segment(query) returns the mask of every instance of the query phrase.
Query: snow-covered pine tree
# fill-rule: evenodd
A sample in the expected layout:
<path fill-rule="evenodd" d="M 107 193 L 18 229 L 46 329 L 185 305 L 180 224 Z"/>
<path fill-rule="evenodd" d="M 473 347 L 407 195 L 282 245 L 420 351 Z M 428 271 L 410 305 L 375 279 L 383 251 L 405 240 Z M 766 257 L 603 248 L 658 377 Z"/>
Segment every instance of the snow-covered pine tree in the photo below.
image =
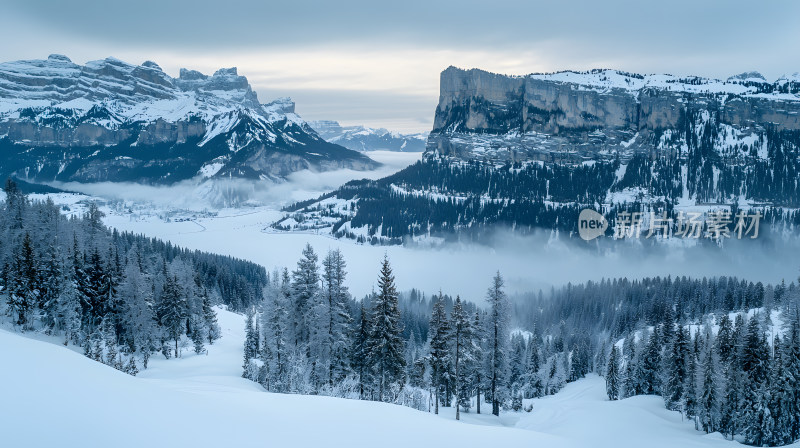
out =
<path fill-rule="evenodd" d="M 337 248 L 328 252 L 323 261 L 325 287 L 324 296 L 328 303 L 328 340 L 330 359 L 328 377 L 331 385 L 342 380 L 350 372 L 349 353 L 352 344 L 350 337 L 353 320 L 348 308 L 348 302 L 350 298 L 350 294 L 345 285 L 345 281 L 347 264 L 341 251 Z"/>
<path fill-rule="evenodd" d="M 540 372 L 541 366 L 541 345 L 539 336 L 534 332 L 530 338 L 528 344 L 528 357 L 526 365 L 526 369 L 525 380 L 529 398 L 540 398 L 543 394 L 543 384 Z"/>
<path fill-rule="evenodd" d="M 10 312 L 15 316 L 16 324 L 22 326 L 25 330 L 28 326 L 29 315 L 37 304 L 41 286 L 37 258 L 35 254 L 32 240 L 29 232 L 26 232 L 19 248 L 14 251 L 8 273 L 8 278 L 6 282 L 6 288 L 7 302 Z"/>
<path fill-rule="evenodd" d="M 466 411 L 470 409 L 471 393 L 472 390 L 470 378 L 475 360 L 474 355 L 474 346 L 472 324 L 469 314 L 465 310 L 459 295 L 457 296 L 454 304 L 452 313 L 453 335 L 454 368 L 456 399 L 456 419 L 460 420 L 460 411 L 462 408 Z"/>
<path fill-rule="evenodd" d="M 767 384 L 769 372 L 769 348 L 757 317 L 753 315 L 748 322 L 740 362 L 745 378 L 743 390 L 743 411 L 742 418 L 743 434 L 746 443 L 757 446 L 761 446 L 765 438 L 763 423 L 766 417 L 764 412 L 768 412 L 767 401 Z"/>
<path fill-rule="evenodd" d="M 662 392 L 663 397 L 667 408 L 671 410 L 679 410 L 683 412 L 684 402 L 683 403 L 684 391 L 684 387 L 688 371 L 687 366 L 687 359 L 689 355 L 689 343 L 686 329 L 679 325 L 672 333 L 673 339 L 668 347 L 667 357 L 665 357 L 666 379 Z"/>
<path fill-rule="evenodd" d="M 797 384 L 793 377 L 789 374 L 786 361 L 788 344 L 783 342 L 780 336 L 776 336 L 773 343 L 773 350 L 775 354 L 772 359 L 772 363 L 769 384 L 769 403 L 768 401 L 769 414 L 772 418 L 770 437 L 765 441 L 772 446 L 779 446 L 792 444 L 791 432 L 792 420 L 797 417 L 792 415 L 792 402 L 795 389 Z M 770 429 L 766 427 L 765 434 Z"/>
<path fill-rule="evenodd" d="M 512 336 L 510 343 L 509 366 L 508 383 L 511 390 L 511 394 L 512 398 L 518 395 L 517 393 L 523 388 L 524 384 L 523 385 L 525 371 L 526 357 L 526 344 L 525 339 L 522 334 L 517 333 Z"/>
<path fill-rule="evenodd" d="M 135 359 L 132 355 L 128 358 L 128 362 L 125 367 L 124 372 L 132 376 L 136 376 L 139 372 Z"/>
<path fill-rule="evenodd" d="M 258 354 L 257 343 L 259 336 L 256 331 L 254 322 L 255 316 L 255 310 L 250 308 L 247 312 L 245 327 L 245 337 L 243 353 L 243 377 L 249 379 L 254 380 L 251 370 L 251 360 L 255 358 Z"/>
<path fill-rule="evenodd" d="M 388 398 L 385 394 L 390 387 L 402 385 L 403 375 L 405 364 L 404 355 L 404 341 L 402 337 L 402 325 L 398 301 L 398 294 L 394 282 L 394 276 L 387 256 L 383 258 L 378 283 L 379 291 L 375 297 L 371 315 L 371 326 L 367 343 L 367 360 L 377 383 L 378 401 L 384 401 Z"/>
<path fill-rule="evenodd" d="M 486 362 L 486 376 L 489 383 L 489 391 L 491 395 L 492 411 L 494 415 L 499 416 L 501 403 L 507 398 L 508 343 L 509 337 L 508 327 L 509 313 L 509 306 L 504 290 L 504 280 L 498 271 L 492 280 L 492 284 L 487 293 L 487 297 L 489 304 L 489 312 L 487 317 L 486 348 L 485 356 Z"/>
<path fill-rule="evenodd" d="M 157 315 L 158 321 L 164 330 L 168 338 L 174 341 L 175 351 L 175 357 L 179 357 L 179 352 L 178 343 L 186 328 L 185 322 L 187 317 L 187 302 L 182 289 L 175 276 L 167 276 L 166 280 L 162 289 L 161 300 L 157 307 Z"/>
<path fill-rule="evenodd" d="M 221 331 L 217 320 L 217 316 L 211 305 L 211 301 L 207 289 L 203 287 L 202 301 L 201 305 L 202 309 L 202 321 L 206 331 L 206 335 L 209 345 L 212 345 L 214 341 L 221 337 Z"/>
<path fill-rule="evenodd" d="M 74 270 L 71 264 L 72 260 L 69 256 L 65 261 L 60 274 L 61 278 L 55 311 L 56 315 L 56 330 L 64 332 L 65 340 L 64 342 L 66 346 L 70 340 L 77 342 L 81 323 L 81 308 L 75 282 L 72 275 Z"/>
<path fill-rule="evenodd" d="M 635 338 L 635 333 L 631 332 L 625 339 L 623 346 L 624 372 L 621 376 L 622 378 L 622 386 L 620 396 L 624 398 L 634 396 L 638 394 L 637 389 L 638 378 L 636 377 L 637 363 L 637 356 Z"/>
<path fill-rule="evenodd" d="M 660 373 L 661 371 L 661 339 L 656 327 L 651 333 L 642 359 L 640 373 L 640 382 L 642 389 L 642 393 L 648 395 L 660 393 L 661 389 Z"/>
<path fill-rule="evenodd" d="M 718 382 L 719 380 L 717 373 L 717 359 L 715 359 L 715 352 L 712 338 L 712 334 L 709 329 L 707 333 L 706 343 L 700 361 L 698 372 L 700 378 L 697 409 L 699 427 L 706 432 L 710 433 L 718 430 L 720 417 L 719 412 Z"/>
<path fill-rule="evenodd" d="M 306 244 L 302 252 L 302 258 L 298 261 L 296 270 L 292 272 L 292 289 L 293 307 L 291 316 L 293 325 L 292 332 L 295 348 L 301 351 L 305 351 L 305 346 L 309 343 L 310 331 L 311 308 L 319 297 L 320 280 L 318 263 L 318 257 L 310 244 Z"/>
<path fill-rule="evenodd" d="M 152 303 L 152 291 L 146 278 L 139 268 L 138 263 L 129 261 L 124 269 L 123 279 L 119 286 L 119 294 L 126 299 L 120 311 L 119 319 L 125 331 L 124 340 L 130 352 L 140 352 L 144 358 L 154 349 L 153 345 L 156 335 L 155 315 Z"/>
<path fill-rule="evenodd" d="M 287 268 L 282 273 L 277 270 L 273 272 L 269 286 L 265 290 L 265 294 L 262 317 L 263 321 L 264 336 L 262 348 L 262 358 L 267 366 L 267 377 L 266 384 L 267 390 L 278 392 L 287 392 L 287 379 L 289 352 L 287 345 L 288 322 L 287 307 L 291 298 L 291 281 Z"/>
<path fill-rule="evenodd" d="M 791 379 L 790 384 L 795 385 L 791 394 L 787 412 L 790 419 L 790 439 L 794 441 L 800 439 L 800 387 L 796 387 L 800 380 L 800 316 L 795 316 L 791 321 L 784 357 L 786 376 Z"/>
<path fill-rule="evenodd" d="M 354 329 L 351 363 L 351 367 L 358 379 L 359 395 L 359 399 L 364 399 L 370 382 L 370 365 L 368 361 L 371 324 L 368 313 L 362 300 L 360 304 L 358 319 L 358 324 Z"/>
<path fill-rule="evenodd" d="M 702 336 L 698 330 L 693 338 L 691 332 L 687 330 L 690 346 L 689 352 L 686 359 L 686 375 L 684 379 L 683 390 L 683 396 L 682 398 L 684 415 L 688 418 L 694 419 L 695 425 L 695 429 L 699 429 L 697 417 L 698 406 L 697 379 L 698 365 L 702 346 L 704 342 Z"/>
<path fill-rule="evenodd" d="M 445 308 L 444 299 L 441 290 L 434 304 L 429 324 L 429 349 L 428 360 L 431 370 L 431 380 L 433 388 L 435 392 L 435 414 L 438 414 L 440 401 L 444 395 L 444 389 L 448 380 L 448 375 L 451 362 L 451 349 L 450 345 L 451 333 L 451 329 Z"/>
<path fill-rule="evenodd" d="M 484 321 L 481 317 L 482 314 L 480 310 L 476 310 L 473 321 L 473 344 L 475 360 L 472 375 L 471 375 L 476 395 L 476 410 L 477 414 L 481 414 L 481 392 L 485 390 L 484 385 L 485 378 L 484 371 L 485 347 L 485 328 Z"/>
<path fill-rule="evenodd" d="M 206 330 L 202 320 L 199 316 L 194 315 L 190 317 L 190 324 L 189 324 L 192 329 L 191 337 L 193 345 L 193 348 L 196 354 L 200 354 L 204 352 L 204 341 L 206 338 Z"/>
<path fill-rule="evenodd" d="M 612 345 L 609 357 L 605 376 L 606 384 L 606 389 L 609 400 L 618 400 L 620 396 L 621 379 L 620 378 L 620 368 L 621 356 L 619 350 L 616 345 Z"/>

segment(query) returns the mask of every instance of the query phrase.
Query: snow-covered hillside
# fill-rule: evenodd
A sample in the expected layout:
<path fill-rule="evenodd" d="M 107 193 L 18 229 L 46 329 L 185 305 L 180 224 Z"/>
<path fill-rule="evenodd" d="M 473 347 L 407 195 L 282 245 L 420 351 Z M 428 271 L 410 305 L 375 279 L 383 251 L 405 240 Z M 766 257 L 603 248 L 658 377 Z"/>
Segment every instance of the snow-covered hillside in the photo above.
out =
<path fill-rule="evenodd" d="M 150 368 L 133 377 L 91 360 L 54 342 L 38 340 L 0 329 L 0 351 L 4 356 L 0 377 L 0 390 L 4 405 L 0 407 L 4 446 L 36 447 L 65 446 L 99 447 L 186 446 L 199 447 L 275 445 L 280 446 L 388 447 L 431 446 L 444 443 L 450 446 L 473 447 L 497 446 L 600 447 L 698 447 L 735 446 L 717 435 L 704 436 L 694 430 L 690 423 L 682 422 L 679 413 L 666 411 L 659 397 L 639 397 L 610 403 L 605 396 L 603 379 L 595 376 L 572 383 L 555 396 L 533 401 L 533 412 L 508 413 L 499 419 L 490 415 L 462 414 L 465 421 L 455 422 L 450 408 L 438 416 L 395 405 L 333 398 L 265 393 L 257 384 L 240 378 L 244 320 L 240 315 L 217 309 L 223 337 L 203 355 L 184 352 L 181 359 L 152 359 Z M 47 431 L 36 430 L 34 422 L 47 422 Z"/>

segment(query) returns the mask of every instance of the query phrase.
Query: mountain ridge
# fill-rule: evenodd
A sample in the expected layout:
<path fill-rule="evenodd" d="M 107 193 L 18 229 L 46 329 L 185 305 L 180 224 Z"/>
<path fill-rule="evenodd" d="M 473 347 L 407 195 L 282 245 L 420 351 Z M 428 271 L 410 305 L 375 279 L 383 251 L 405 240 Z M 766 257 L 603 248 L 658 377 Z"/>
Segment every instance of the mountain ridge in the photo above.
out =
<path fill-rule="evenodd" d="M 677 234 L 681 214 L 698 211 L 703 215 L 723 207 L 734 215 L 740 211 L 757 212 L 769 220 L 773 235 L 780 236 L 800 223 L 796 209 L 800 202 L 800 77 L 785 78 L 770 84 L 751 73 L 725 81 L 655 75 L 640 75 L 617 71 L 564 72 L 513 77 L 477 70 L 462 70 L 451 66 L 442 72 L 439 104 L 422 161 L 386 178 L 375 181 L 353 181 L 317 199 L 288 207 L 286 217 L 272 225 L 279 230 L 311 230 L 373 243 L 402 243 L 422 240 L 487 238 L 498 227 L 525 234 L 543 230 L 570 238 L 577 235 L 578 214 L 587 207 L 604 214 L 610 223 L 605 235 L 612 235 L 616 212 L 665 213 Z"/>
<path fill-rule="evenodd" d="M 137 66 L 112 58 L 89 62 L 81 66 L 62 55 L 51 55 L 48 59 L 0 63 L 0 141 L 3 175 L 13 175 L 35 181 L 134 181 L 146 183 L 171 183 L 187 179 L 223 176 L 265 180 L 278 180 L 293 172 L 304 169 L 321 170 L 348 168 L 359 170 L 375 167 L 377 163 L 357 152 L 326 142 L 296 114 L 291 100 L 284 98 L 262 105 L 244 75 L 240 76 L 235 67 L 219 69 L 212 76 L 182 68 L 177 79 L 167 75 L 156 63 L 149 61 Z"/>

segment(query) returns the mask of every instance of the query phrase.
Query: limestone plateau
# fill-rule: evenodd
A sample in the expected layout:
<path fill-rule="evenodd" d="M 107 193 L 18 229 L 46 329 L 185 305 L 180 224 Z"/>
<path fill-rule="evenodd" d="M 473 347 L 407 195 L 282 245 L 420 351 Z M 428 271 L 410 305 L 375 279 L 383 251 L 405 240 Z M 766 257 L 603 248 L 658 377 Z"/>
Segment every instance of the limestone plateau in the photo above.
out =
<path fill-rule="evenodd" d="M 427 145 L 429 153 L 466 159 L 503 161 L 545 160 L 584 160 L 637 150 L 669 149 L 673 131 L 684 128 L 687 120 L 708 122 L 729 132 L 727 146 L 746 143 L 769 126 L 777 130 L 800 130 L 800 75 L 784 76 L 774 82 L 768 82 L 758 72 L 743 73 L 723 81 L 698 77 L 678 77 L 670 75 L 643 75 L 612 70 L 572 71 L 522 76 L 507 76 L 476 69 L 468 70 L 450 67 L 441 73 L 439 104 L 436 109 L 434 126 Z"/>

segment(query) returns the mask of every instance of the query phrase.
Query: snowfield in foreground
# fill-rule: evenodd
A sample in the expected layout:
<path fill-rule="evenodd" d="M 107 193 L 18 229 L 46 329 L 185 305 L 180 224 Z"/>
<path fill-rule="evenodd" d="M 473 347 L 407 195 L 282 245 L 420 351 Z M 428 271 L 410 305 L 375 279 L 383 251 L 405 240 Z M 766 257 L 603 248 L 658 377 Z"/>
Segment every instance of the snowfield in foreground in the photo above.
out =
<path fill-rule="evenodd" d="M 244 328 L 244 317 L 222 310 L 217 310 L 223 337 L 204 356 L 184 351 L 182 359 L 152 358 L 150 367 L 135 378 L 91 360 L 58 344 L 41 341 L 0 329 L 0 352 L 4 355 L 0 373 L 0 425 L 4 447 L 124 447 L 321 446 L 344 447 L 420 447 L 437 446 L 482 447 L 694 447 L 737 446 L 717 434 L 707 435 L 694 431 L 692 423 L 682 421 L 679 413 L 665 410 L 660 397 L 637 397 L 615 402 L 606 401 L 604 380 L 596 375 L 571 384 L 555 396 L 532 401 L 535 409 L 530 413 L 503 413 L 499 419 L 490 415 L 462 414 L 463 422 L 454 421 L 454 410 L 445 408 L 439 416 L 389 404 L 322 397 L 265 393 L 260 386 L 240 377 Z"/>

